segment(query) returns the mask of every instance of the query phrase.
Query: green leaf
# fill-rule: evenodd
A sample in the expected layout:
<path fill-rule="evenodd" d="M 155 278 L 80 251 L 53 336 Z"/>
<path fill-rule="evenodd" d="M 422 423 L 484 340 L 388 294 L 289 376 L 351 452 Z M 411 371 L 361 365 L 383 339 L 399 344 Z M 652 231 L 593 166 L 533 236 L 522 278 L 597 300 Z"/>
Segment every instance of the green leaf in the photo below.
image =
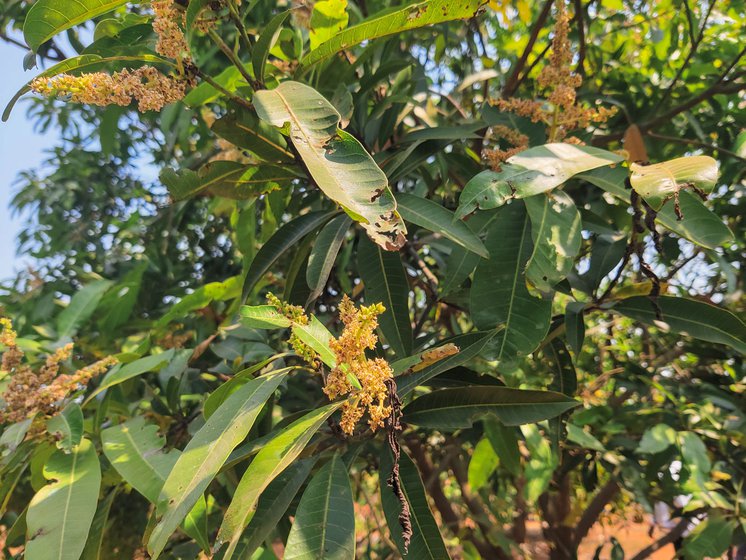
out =
<path fill-rule="evenodd" d="M 80 326 L 92 316 L 95 311 L 105 292 L 112 286 L 112 282 L 105 280 L 99 280 L 85 286 L 73 296 L 66 308 L 61 311 L 57 318 L 57 334 L 60 339 L 66 339 L 75 336 Z"/>
<path fill-rule="evenodd" d="M 649 203 L 654 209 L 658 210 L 668 198 L 673 196 L 682 189 L 695 187 L 708 195 L 716 185 L 719 173 L 717 162 L 709 156 L 689 156 L 650 165 L 640 165 L 634 163 L 630 165 L 630 183 L 633 189 Z"/>
<path fill-rule="evenodd" d="M 712 464 L 705 445 L 701 439 L 695 432 L 688 431 L 678 433 L 678 437 L 682 455 L 685 465 L 690 469 L 695 470 L 702 474 L 709 473 L 712 467 Z"/>
<path fill-rule="evenodd" d="M 99 462 L 94 445 L 87 439 L 82 439 L 79 446 L 73 448 L 69 454 L 59 450 L 49 457 L 43 469 L 43 475 L 50 482 L 35 494 L 29 504 L 26 518 L 28 539 L 24 557 L 29 560 L 78 560 L 85 546 L 86 541 L 96 510 L 101 480 L 101 474 Z"/>
<path fill-rule="evenodd" d="M 241 322 L 245 327 L 260 329 L 273 329 L 290 327 L 292 323 L 286 316 L 279 312 L 275 306 L 271 305 L 261 305 L 257 306 L 242 306 L 240 311 L 241 317 Z"/>
<path fill-rule="evenodd" d="M 499 458 L 501 465 L 507 469 L 512 475 L 516 476 L 520 474 L 521 470 L 521 456 L 515 429 L 505 427 L 496 417 L 489 415 L 483 421 L 485 433 L 493 449 Z"/>
<path fill-rule="evenodd" d="M 105 552 L 102 548 L 108 523 L 109 516 L 114 499 L 118 493 L 119 487 L 114 487 L 98 505 L 96 512 L 93 519 L 86 544 L 81 556 L 81 560 L 106 560 Z"/>
<path fill-rule="evenodd" d="M 566 427 L 567 429 L 567 439 L 572 442 L 586 449 L 593 450 L 601 452 L 605 452 L 606 450 L 602 443 L 595 437 L 581 428 L 569 422 Z"/>
<path fill-rule="evenodd" d="M 577 356 L 581 351 L 585 336 L 584 310 L 586 306 L 585 302 L 572 301 L 567 304 L 565 311 L 565 322 L 567 342 L 569 346 Z"/>
<path fill-rule="evenodd" d="M 628 241 L 624 235 L 620 234 L 613 235 L 609 234 L 603 234 L 597 236 L 592 245 L 591 250 L 589 269 L 580 277 L 587 289 L 588 293 L 591 293 L 599 287 L 603 279 L 620 263 L 624 256 L 627 246 Z"/>
<path fill-rule="evenodd" d="M 311 16 L 309 37 L 311 51 L 315 50 L 318 46 L 346 28 L 349 20 L 349 16 L 346 10 L 347 6 L 347 0 L 320 0 L 314 4 Z"/>
<path fill-rule="evenodd" d="M 280 167 L 269 165 L 249 165 L 232 161 L 214 161 L 204 165 L 196 172 L 189 169 L 184 169 L 178 172 L 168 168 L 164 169 L 160 175 L 161 182 L 168 188 L 170 194 L 175 201 L 183 200 L 207 192 L 211 194 L 228 198 L 243 200 L 257 197 L 262 194 L 282 188 L 298 177 L 293 173 Z"/>
<path fill-rule="evenodd" d="M 292 10 L 287 10 L 274 16 L 264 28 L 256 44 L 252 53 L 252 64 L 255 77 L 259 83 L 264 83 L 264 73 L 268 56 L 279 36 L 284 22 L 290 14 Z"/>
<path fill-rule="evenodd" d="M 233 498 L 224 516 L 216 541 L 214 549 L 218 550 L 223 544 L 229 544 L 222 560 L 230 560 L 261 494 L 270 483 L 296 459 L 319 428 L 334 411 L 341 406 L 343 401 L 324 406 L 305 415 L 280 432 L 260 450 L 245 472 L 234 493 Z"/>
<path fill-rule="evenodd" d="M 662 323 L 656 319 L 656 308 L 649 298 L 642 296 L 636 296 L 622 301 L 614 306 L 614 310 L 641 322 L 669 329 L 673 332 L 690 336 L 697 339 L 729 346 L 742 354 L 746 354 L 746 324 L 729 311 L 711 304 L 696 300 L 666 296 L 662 296 L 656 299 L 662 315 Z"/>
<path fill-rule="evenodd" d="M 468 467 L 468 481 L 471 488 L 476 491 L 487 485 L 491 476 L 497 468 L 500 461 L 488 438 L 484 437 L 475 445 Z"/>
<path fill-rule="evenodd" d="M 275 355 L 249 368 L 243 370 L 233 376 L 227 381 L 214 390 L 205 401 L 203 408 L 203 414 L 206 420 L 215 413 L 227 398 L 241 387 L 255 379 L 254 374 L 262 369 L 282 355 Z M 271 371 L 274 375 L 290 371 L 294 368 L 282 368 Z"/>
<path fill-rule="evenodd" d="M 681 551 L 687 560 L 700 560 L 704 558 L 721 558 L 731 544 L 734 528 L 734 523 L 716 512 L 712 512 L 708 517 L 701 521 L 684 540 Z"/>
<path fill-rule="evenodd" d="M 205 423 L 189 442 L 168 476 L 159 495 L 157 511 L 160 519 L 150 536 L 148 547 L 153 557 L 157 557 L 174 531 L 207 488 L 234 448 L 244 440 L 265 402 L 285 377 L 284 373 L 266 375 L 248 383 L 229 396 L 213 415 Z"/>
<path fill-rule="evenodd" d="M 337 203 L 354 219 L 360 223 L 370 237 L 378 244 L 388 250 L 395 250 L 401 247 L 405 241 L 406 228 L 397 211 L 396 202 L 388 186 L 387 178 L 357 139 L 338 128 L 340 116 L 335 107 L 313 88 L 297 82 L 285 81 L 273 90 L 262 90 L 255 93 L 254 102 L 258 115 L 264 120 L 278 127 L 284 127 L 288 122 L 290 138 L 315 182 L 326 195 Z"/>
<path fill-rule="evenodd" d="M 162 317 L 157 321 L 155 325 L 157 329 L 161 329 L 167 325 L 172 321 L 182 319 L 188 313 L 205 307 L 216 301 L 226 301 L 238 297 L 241 279 L 237 276 L 229 278 L 222 282 L 212 282 L 201 286 L 195 290 L 190 294 L 185 295 L 179 302 L 171 306 L 170 310 Z"/>
<path fill-rule="evenodd" d="M 483 3 L 479 0 L 466 0 L 463 4 L 450 2 L 446 0 L 431 0 L 408 6 L 399 10 L 374 16 L 334 36 L 309 53 L 301 62 L 301 68 L 306 68 L 330 57 L 339 51 L 348 49 L 365 41 L 371 41 L 377 38 L 395 34 L 405 31 L 449 21 L 473 18 Z"/>
<path fill-rule="evenodd" d="M 242 107 L 238 107 L 216 121 L 211 128 L 214 133 L 239 147 L 250 151 L 262 159 L 269 162 L 290 162 L 294 160 L 294 155 L 288 148 L 285 138 L 276 128 L 260 119 L 252 112 Z"/>
<path fill-rule="evenodd" d="M 122 280 L 112 287 L 102 299 L 100 303 L 100 309 L 104 310 L 98 322 L 103 332 L 110 332 L 125 324 L 131 315 L 138 298 L 142 284 L 142 278 L 148 267 L 148 260 L 137 264 L 131 271 L 126 274 Z"/>
<path fill-rule="evenodd" d="M 174 348 L 164 352 L 138 359 L 120 367 L 116 366 L 109 371 L 104 377 L 99 385 L 87 398 L 85 402 L 88 403 L 97 395 L 103 391 L 111 387 L 148 372 L 159 370 L 170 362 L 174 354 Z"/>
<path fill-rule="evenodd" d="M 560 143 L 555 143 L 531 148 L 509 158 L 499 172 L 488 170 L 477 175 L 467 183 L 461 194 L 456 215 L 460 218 L 479 208 L 484 209 L 496 208 L 512 198 L 524 198 L 543 193 L 561 185 L 575 175 L 589 170 L 623 161 L 623 157 L 608 151 L 592 147 Z"/>
<path fill-rule="evenodd" d="M 678 221 L 672 204 L 665 204 L 658 214 L 656 221 L 678 235 L 706 248 L 715 249 L 734 240 L 733 234 L 720 217 L 708 209 L 698 197 L 686 191 L 681 191 L 679 197 L 683 220 Z M 579 175 L 578 178 L 589 182 L 618 198 L 628 203 L 630 202 L 629 191 L 625 188 L 624 183 L 628 175 L 627 170 L 621 167 L 601 169 Z"/>
<path fill-rule="evenodd" d="M 381 456 L 381 464 L 379 473 L 381 502 L 391 537 L 396 544 L 402 557 L 418 560 L 426 559 L 431 560 L 451 560 L 435 519 L 430 509 L 422 480 L 416 466 L 408 455 L 403 450 L 399 461 L 400 471 L 400 479 L 402 491 L 409 505 L 413 534 L 406 554 L 402 534 L 402 530 L 398 520 L 401 508 L 399 501 L 390 487 L 383 482 L 389 475 L 392 469 L 393 458 L 388 448 Z"/>
<path fill-rule="evenodd" d="M 316 462 L 316 456 L 295 461 L 273 481 L 269 485 L 259 498 L 256 509 L 244 533 L 245 547 L 242 558 L 246 558 L 259 548 L 269 535 L 277 526 L 285 515 L 293 500 L 310 473 L 312 468 Z"/>
<path fill-rule="evenodd" d="M 494 414 L 506 427 L 542 421 L 559 415 L 579 405 L 579 402 L 565 395 L 551 391 L 524 390 L 491 386 L 472 386 L 464 388 L 451 388 L 434 391 L 417 398 L 404 408 L 404 421 L 422 427 L 452 430 L 471 427 L 472 423 L 487 414 Z"/>
<path fill-rule="evenodd" d="M 559 282 L 564 279 L 573 268 L 576 257 L 579 253 L 582 241 L 581 230 L 581 217 L 571 197 L 562 191 L 557 191 L 552 193 L 526 198 L 525 203 L 531 223 L 531 233 L 533 241 L 533 250 L 526 266 L 526 278 L 539 290 L 548 292 Z"/>
<path fill-rule="evenodd" d="M 170 62 L 162 58 L 148 55 L 134 56 L 124 56 L 102 57 L 98 55 L 83 55 L 67 59 L 52 66 L 37 76 L 37 78 L 50 78 L 63 73 L 69 73 L 74 74 L 84 71 L 90 71 L 97 70 L 106 65 L 115 62 L 139 62 L 155 64 L 164 64 L 172 66 Z M 30 91 L 31 80 L 14 94 L 4 110 L 2 117 L 3 122 L 7 121 L 15 104 L 21 96 Z"/>
<path fill-rule="evenodd" d="M 345 465 L 338 452 L 314 476 L 303 494 L 295 515 L 295 519 L 290 531 L 285 548 L 284 560 L 353 560 L 355 556 L 355 513 L 351 486 Z"/>
<path fill-rule="evenodd" d="M 365 287 L 365 299 L 367 304 L 382 303 L 387 310 L 378 318 L 379 328 L 384 338 L 396 356 L 402 358 L 412 353 L 412 331 L 409 313 L 409 286 L 399 253 L 385 251 L 365 238 L 361 238 L 358 245 L 358 268 Z"/>
<path fill-rule="evenodd" d="M 676 433 L 674 429 L 665 424 L 658 424 L 645 431 L 636 452 L 638 453 L 653 454 L 660 453 L 676 443 Z"/>
<path fill-rule="evenodd" d="M 315 240 L 313 248 L 310 254 L 306 271 L 306 279 L 308 286 L 311 290 L 311 294 L 308 299 L 309 303 L 314 301 L 322 294 L 332 270 L 339 251 L 351 224 L 351 219 L 346 215 L 340 215 L 324 226 Z"/>
<path fill-rule="evenodd" d="M 257 283 L 272 267 L 281 256 L 294 247 L 305 237 L 326 223 L 334 214 L 330 212 L 310 212 L 296 218 L 280 227 L 259 250 L 252 261 L 245 278 L 242 293 L 242 301 L 246 301 Z"/>
<path fill-rule="evenodd" d="M 434 201 L 406 193 L 401 193 L 396 196 L 400 214 L 404 219 L 428 230 L 440 234 L 472 252 L 484 258 L 489 258 L 489 254 L 481 241 L 473 231 L 463 222 L 454 218 L 454 213 Z"/>
<path fill-rule="evenodd" d="M 71 452 L 72 448 L 78 446 L 81 441 L 83 433 L 83 414 L 79 405 L 73 402 L 69 404 L 59 413 L 47 421 L 47 432 L 57 439 L 56 446 L 67 453 Z"/>
<path fill-rule="evenodd" d="M 528 291 L 524 274 L 525 265 L 531 253 L 531 244 L 529 220 L 522 203 L 514 203 L 501 210 L 497 219 L 488 230 L 486 242 L 491 258 L 480 262 L 474 274 L 469 303 L 473 322 L 477 328 L 487 330 L 504 324 L 504 330 L 493 342 L 494 358 L 500 361 L 510 361 L 529 354 L 536 349 L 548 331 L 551 314 L 551 300 L 534 297 Z"/>
<path fill-rule="evenodd" d="M 23 27 L 24 38 L 30 49 L 35 52 L 45 42 L 58 33 L 127 4 L 126 0 L 78 0 L 71 2 L 64 0 L 39 0 L 32 5 L 27 14 Z"/>
<path fill-rule="evenodd" d="M 336 358 L 329 346 L 329 343 L 332 338 L 332 334 L 316 317 L 312 315 L 308 324 L 304 325 L 297 324 L 293 326 L 293 333 L 319 355 L 319 357 L 324 364 L 331 368 L 335 367 L 336 363 Z"/>
<path fill-rule="evenodd" d="M 158 433 L 158 426 L 147 423 L 143 417 L 135 417 L 126 422 L 103 430 L 101 434 L 103 451 L 109 461 L 122 478 L 153 504 L 157 504 L 159 495 L 164 483 L 181 453 L 179 450 L 173 449 L 168 453 L 164 452 L 165 438 Z M 200 498 L 187 516 L 184 525 L 185 532 L 197 541 L 204 550 L 210 550 L 206 535 L 206 529 L 199 529 L 205 520 L 205 498 Z"/>

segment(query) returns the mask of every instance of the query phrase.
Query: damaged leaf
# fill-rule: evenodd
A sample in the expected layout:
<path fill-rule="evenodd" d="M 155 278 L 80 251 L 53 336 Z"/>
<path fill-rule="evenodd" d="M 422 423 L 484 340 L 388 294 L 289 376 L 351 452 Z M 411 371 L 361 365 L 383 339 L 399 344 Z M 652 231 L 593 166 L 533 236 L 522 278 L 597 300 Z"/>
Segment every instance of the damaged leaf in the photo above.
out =
<path fill-rule="evenodd" d="M 717 161 L 708 156 L 693 156 L 679 158 L 651 165 L 640 165 L 634 163 L 630 165 L 631 174 L 630 181 L 633 189 L 643 197 L 648 204 L 656 210 L 660 209 L 666 200 L 673 197 L 677 197 L 681 189 L 688 188 L 705 195 L 711 193 L 716 184 L 719 174 Z"/>

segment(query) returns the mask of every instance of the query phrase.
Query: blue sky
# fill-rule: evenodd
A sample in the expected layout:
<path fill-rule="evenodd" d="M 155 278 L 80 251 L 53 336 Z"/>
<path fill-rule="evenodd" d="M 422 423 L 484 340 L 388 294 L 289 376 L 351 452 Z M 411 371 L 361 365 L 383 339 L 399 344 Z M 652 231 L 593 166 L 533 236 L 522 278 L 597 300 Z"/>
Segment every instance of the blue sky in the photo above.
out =
<path fill-rule="evenodd" d="M 2 232 L 0 239 L 0 280 L 9 278 L 17 270 L 23 267 L 22 258 L 16 255 L 15 249 L 16 245 L 15 237 L 23 221 L 23 216 L 12 218 L 8 206 L 15 190 L 14 185 L 16 177 L 20 171 L 38 166 L 44 157 L 44 149 L 52 146 L 56 140 L 56 134 L 39 135 L 33 131 L 32 123 L 26 119 L 26 104 L 21 101 L 15 108 L 8 121 L 0 124 L 0 225 Z M 0 109 L 4 107 L 13 94 L 40 70 L 36 69 L 27 72 L 23 71 L 23 62 L 24 50 L 0 41 L 0 104 Z"/>

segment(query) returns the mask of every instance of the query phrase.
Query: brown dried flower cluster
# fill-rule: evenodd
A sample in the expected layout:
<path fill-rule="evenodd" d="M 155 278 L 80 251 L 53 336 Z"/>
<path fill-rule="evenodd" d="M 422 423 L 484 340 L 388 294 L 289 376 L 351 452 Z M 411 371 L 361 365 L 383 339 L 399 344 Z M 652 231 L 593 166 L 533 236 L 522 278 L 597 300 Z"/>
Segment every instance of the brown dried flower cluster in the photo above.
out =
<path fill-rule="evenodd" d="M 102 72 L 88 73 L 77 76 L 62 74 L 49 78 L 36 78 L 30 85 L 32 91 L 47 96 L 69 96 L 70 101 L 100 106 L 117 105 L 126 106 L 136 99 L 140 111 L 159 110 L 166 105 L 182 99 L 186 92 L 187 80 L 164 75 L 154 67 L 144 66 L 135 70 L 124 70 L 111 74 Z"/>
<path fill-rule="evenodd" d="M 7 347 L 2 356 L 1 369 L 6 375 L 10 375 L 10 380 L 2 397 L 4 409 L 0 410 L 0 424 L 17 422 L 40 415 L 51 416 L 63 408 L 65 399 L 71 394 L 86 386 L 91 379 L 103 373 L 117 362 L 116 358 L 108 357 L 76 371 L 72 374 L 59 374 L 61 363 L 70 358 L 73 348 L 72 344 L 65 345 L 47 357 L 44 364 L 35 372 L 24 360 L 24 352 L 16 345 L 16 334 L 9 319 L 0 317 L 0 343 Z"/>
<path fill-rule="evenodd" d="M 152 0 L 152 8 L 154 12 L 153 29 L 157 36 L 156 51 L 160 55 L 180 61 L 189 61 L 190 55 L 189 47 L 181 27 L 185 25 L 186 12 L 179 8 L 173 0 Z"/>
<path fill-rule="evenodd" d="M 545 100 L 537 100 L 514 98 L 492 100 L 491 104 L 502 111 L 509 112 L 529 119 L 533 122 L 545 122 L 549 128 L 548 137 L 549 142 L 564 142 L 570 130 L 587 128 L 592 123 L 603 123 L 615 113 L 617 109 L 601 107 L 590 108 L 576 102 L 576 91 L 582 84 L 582 77 L 574 72 L 571 67 L 573 55 L 568 35 L 570 19 L 563 1 L 555 3 L 557 12 L 549 64 L 543 67 L 537 79 L 537 84 L 545 94 Z M 506 136 L 505 126 L 498 131 L 492 131 L 495 135 L 506 140 L 514 148 L 507 150 L 485 150 L 483 155 L 493 167 L 499 168 L 499 164 L 507 158 L 528 147 L 527 143 L 523 144 L 512 142 L 517 139 Z M 581 143 L 578 139 L 572 137 L 572 143 Z"/>
<path fill-rule="evenodd" d="M 393 372 L 387 361 L 381 358 L 369 359 L 365 353 L 367 349 L 374 349 L 378 339 L 374 332 L 378 325 L 377 316 L 385 311 L 385 307 L 380 303 L 356 309 L 352 301 L 345 295 L 339 307 L 341 319 L 344 325 L 343 331 L 337 339 L 330 342 L 330 346 L 335 355 L 337 365 L 331 372 L 327 379 L 324 391 L 331 400 L 352 393 L 354 398 L 343 405 L 342 411 L 341 428 L 346 434 L 352 434 L 357 423 L 367 411 L 369 427 L 374 431 L 382 426 L 391 413 L 391 405 L 386 403 L 388 391 L 385 381 L 392 378 Z M 358 380 L 362 388 L 356 391 L 351 382 L 351 377 Z"/>

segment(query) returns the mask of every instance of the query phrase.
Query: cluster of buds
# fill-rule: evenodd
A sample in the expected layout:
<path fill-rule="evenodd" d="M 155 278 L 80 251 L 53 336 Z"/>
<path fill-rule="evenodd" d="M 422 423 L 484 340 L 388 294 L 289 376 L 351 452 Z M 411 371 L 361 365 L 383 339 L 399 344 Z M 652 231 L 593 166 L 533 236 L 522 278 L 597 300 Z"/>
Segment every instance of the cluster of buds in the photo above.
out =
<path fill-rule="evenodd" d="M 49 78 L 39 77 L 30 83 L 31 90 L 45 96 L 68 96 L 70 101 L 101 106 L 116 105 L 127 106 L 136 99 L 140 111 L 157 110 L 184 97 L 188 83 L 186 80 L 165 75 L 152 66 L 144 66 L 134 70 L 124 70 L 111 74 L 100 72 L 82 74 L 78 76 L 62 74 Z"/>
<path fill-rule="evenodd" d="M 352 434 L 356 425 L 367 410 L 368 416 L 368 424 L 373 431 L 384 426 L 384 422 L 391 415 L 391 406 L 387 402 L 388 390 L 386 382 L 393 377 L 393 372 L 387 361 L 381 358 L 369 359 L 366 355 L 366 350 L 374 348 L 378 340 L 377 336 L 374 332 L 378 325 L 377 318 L 386 308 L 380 303 L 356 308 L 351 300 L 345 295 L 339 307 L 340 318 L 344 325 L 341 335 L 330 343 L 330 347 L 335 355 L 337 365 L 330 373 L 326 381 L 324 392 L 331 400 L 346 395 L 352 394 L 352 398 L 343 405 L 340 426 L 345 433 Z M 355 389 L 351 382 L 351 377 L 357 379 L 361 385 L 361 389 Z"/>
<path fill-rule="evenodd" d="M 301 306 L 292 305 L 281 300 L 272 293 L 268 293 L 266 299 L 269 305 L 273 306 L 294 324 L 301 325 L 308 325 L 309 319 L 304 310 Z M 290 337 L 289 342 L 295 353 L 314 368 L 319 366 L 318 354 L 304 342 L 293 332 Z"/>
<path fill-rule="evenodd" d="M 36 372 L 24 360 L 24 352 L 16 345 L 16 334 L 9 319 L 0 317 L 0 343 L 5 347 L 0 368 L 10 378 L 5 391 L 2 396 L 4 407 L 0 412 L 0 424 L 13 423 L 37 416 L 47 417 L 56 413 L 63 408 L 67 397 L 85 387 L 91 379 L 102 374 L 117 362 L 116 358 L 108 357 L 78 370 L 71 374 L 59 374 L 61 364 L 70 358 L 73 348 L 72 344 L 65 345 L 47 357 L 44 364 Z"/>
<path fill-rule="evenodd" d="M 157 36 L 156 52 L 161 55 L 179 61 L 190 61 L 190 50 L 182 28 L 185 24 L 186 13 L 176 5 L 173 0 L 153 0 L 152 7 L 154 14 L 153 29 Z"/>
<path fill-rule="evenodd" d="M 557 12 L 552 43 L 552 49 L 549 63 L 543 67 L 537 78 L 537 84 L 544 92 L 545 100 L 513 98 L 492 100 L 491 104 L 502 111 L 509 112 L 529 119 L 533 122 L 545 122 L 549 128 L 549 142 L 565 141 L 572 143 L 581 143 L 576 138 L 567 138 L 568 131 L 586 128 L 593 123 L 603 123 L 617 111 L 614 107 L 610 109 L 602 107 L 590 108 L 577 103 L 576 91 L 582 84 L 582 76 L 573 72 L 571 66 L 573 55 L 568 35 L 570 19 L 563 1 L 555 2 Z M 527 143 L 520 142 L 518 138 L 508 136 L 504 126 L 493 128 L 493 136 L 504 139 L 514 147 L 508 150 L 485 150 L 484 156 L 493 167 L 499 168 L 500 163 L 519 151 L 528 147 Z"/>

